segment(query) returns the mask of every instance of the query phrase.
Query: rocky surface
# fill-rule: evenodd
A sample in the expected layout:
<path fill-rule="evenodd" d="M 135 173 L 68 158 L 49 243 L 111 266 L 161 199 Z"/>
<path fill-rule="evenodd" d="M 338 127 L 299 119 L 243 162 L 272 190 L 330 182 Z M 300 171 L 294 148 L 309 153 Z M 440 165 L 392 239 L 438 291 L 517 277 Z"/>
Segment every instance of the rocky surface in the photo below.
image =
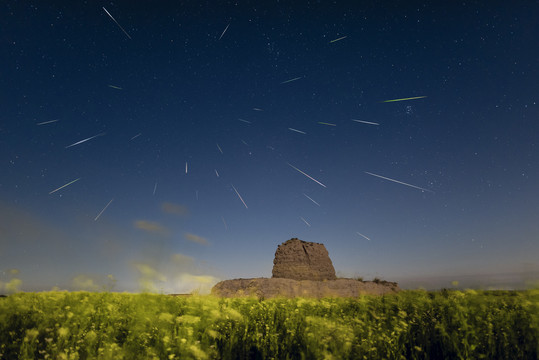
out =
<path fill-rule="evenodd" d="M 390 282 L 381 282 L 377 283 L 368 281 L 363 282 L 358 280 L 341 278 L 334 280 L 319 281 L 305 280 L 298 280 L 279 278 L 254 278 L 250 279 L 241 279 L 227 280 L 220 282 L 213 287 L 212 294 L 216 296 L 227 297 L 231 297 L 254 296 L 263 299 L 277 297 L 307 297 L 314 298 L 337 297 L 355 297 L 366 294 L 379 295 L 389 294 L 398 292 L 400 289 L 396 283 Z"/>
<path fill-rule="evenodd" d="M 278 246 L 275 255 L 272 273 L 272 278 L 281 278 L 299 280 L 312 280 L 316 281 L 327 280 L 336 280 L 335 271 L 327 250 L 323 244 L 308 242 L 293 238 Z"/>

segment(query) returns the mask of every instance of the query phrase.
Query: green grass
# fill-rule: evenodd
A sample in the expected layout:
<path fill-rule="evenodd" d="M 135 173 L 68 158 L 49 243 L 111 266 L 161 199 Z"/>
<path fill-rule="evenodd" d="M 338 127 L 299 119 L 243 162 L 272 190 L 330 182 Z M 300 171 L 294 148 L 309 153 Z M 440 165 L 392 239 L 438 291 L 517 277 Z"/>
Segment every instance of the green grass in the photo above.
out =
<path fill-rule="evenodd" d="M 222 299 L 208 296 L 174 297 L 163 295 L 73 292 L 19 293 L 0 300 L 0 359 L 330 359 L 537 359 L 539 355 L 539 289 L 519 292 L 499 291 L 443 291 L 439 292 L 407 291 L 388 296 L 364 296 L 354 299 L 283 299 L 259 300 L 251 298 Z"/>

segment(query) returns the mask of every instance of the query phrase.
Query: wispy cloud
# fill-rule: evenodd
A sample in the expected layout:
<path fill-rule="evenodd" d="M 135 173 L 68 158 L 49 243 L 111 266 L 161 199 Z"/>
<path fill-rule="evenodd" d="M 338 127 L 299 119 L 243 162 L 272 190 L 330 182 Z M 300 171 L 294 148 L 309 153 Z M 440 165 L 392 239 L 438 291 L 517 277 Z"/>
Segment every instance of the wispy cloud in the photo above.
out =
<path fill-rule="evenodd" d="M 189 241 L 203 245 L 207 245 L 209 244 L 208 240 L 200 236 L 193 234 L 189 233 L 185 233 L 184 236 L 188 241 Z"/>
<path fill-rule="evenodd" d="M 144 220 L 138 220 L 134 222 L 134 226 L 139 229 L 149 232 L 165 236 L 169 234 L 169 230 L 165 227 L 157 222 L 150 221 Z"/>
<path fill-rule="evenodd" d="M 161 209 L 164 213 L 176 215 L 181 216 L 185 216 L 189 214 L 189 210 L 186 206 L 169 202 L 163 202 L 161 205 Z"/>

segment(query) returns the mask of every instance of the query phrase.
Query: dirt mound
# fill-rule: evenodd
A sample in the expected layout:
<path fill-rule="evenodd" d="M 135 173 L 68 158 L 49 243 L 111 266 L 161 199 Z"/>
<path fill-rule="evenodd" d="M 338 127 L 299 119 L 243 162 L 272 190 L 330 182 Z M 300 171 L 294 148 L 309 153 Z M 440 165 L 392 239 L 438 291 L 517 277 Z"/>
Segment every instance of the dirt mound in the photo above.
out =
<path fill-rule="evenodd" d="M 255 296 L 262 299 L 266 298 L 281 297 L 308 297 L 313 298 L 336 297 L 355 297 L 366 294 L 380 295 L 387 294 L 396 293 L 401 290 L 396 283 L 377 283 L 368 281 L 364 282 L 353 279 L 346 279 L 342 278 L 334 280 L 319 281 L 307 280 L 298 280 L 279 278 L 253 278 L 251 279 L 241 279 L 227 280 L 220 282 L 213 287 L 212 294 L 217 296 L 228 297 Z"/>

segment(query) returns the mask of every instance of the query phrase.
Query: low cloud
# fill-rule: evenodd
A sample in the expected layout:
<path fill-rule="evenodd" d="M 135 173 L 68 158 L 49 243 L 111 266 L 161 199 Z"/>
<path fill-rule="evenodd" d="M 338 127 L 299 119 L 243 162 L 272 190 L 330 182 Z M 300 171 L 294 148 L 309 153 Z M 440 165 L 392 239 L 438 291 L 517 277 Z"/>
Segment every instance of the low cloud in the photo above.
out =
<path fill-rule="evenodd" d="M 139 229 L 156 234 L 163 235 L 161 236 L 166 236 L 169 234 L 169 230 L 165 227 L 159 223 L 145 220 L 138 220 L 134 222 L 134 226 Z"/>
<path fill-rule="evenodd" d="M 12 279 L 7 283 L 5 285 L 5 289 L 7 293 L 15 293 L 20 291 L 20 287 L 22 283 L 23 282 L 19 279 L 16 278 Z"/>
<path fill-rule="evenodd" d="M 161 209 L 164 213 L 176 215 L 180 216 L 184 216 L 188 215 L 189 211 L 187 207 L 182 205 L 177 204 L 168 202 L 165 202 L 161 204 Z"/>
<path fill-rule="evenodd" d="M 207 245 L 209 244 L 208 240 L 200 236 L 193 234 L 189 233 L 185 233 L 184 236 L 187 240 L 195 243 L 203 245 Z"/>
<path fill-rule="evenodd" d="M 189 293 L 208 294 L 211 292 L 211 288 L 220 280 L 214 276 L 206 275 L 195 275 L 187 273 L 178 275 L 176 282 L 176 289 L 181 293 Z"/>
<path fill-rule="evenodd" d="M 150 292 L 154 293 L 163 288 L 163 283 L 167 281 L 167 277 L 163 274 L 159 272 L 156 268 L 151 265 L 144 263 L 135 263 L 134 266 L 138 270 L 139 274 L 138 283 L 139 281 L 140 290 L 144 292 Z"/>
<path fill-rule="evenodd" d="M 73 290 L 94 291 L 111 291 L 115 284 L 116 280 L 113 275 L 109 275 L 105 276 L 101 275 L 94 275 L 82 274 L 73 278 L 71 282 L 71 287 Z"/>
<path fill-rule="evenodd" d="M 174 266 L 179 268 L 180 269 L 190 268 L 194 267 L 195 259 L 189 256 L 178 253 L 176 254 L 171 255 L 171 260 Z"/>
<path fill-rule="evenodd" d="M 208 269 L 202 268 L 196 259 L 190 256 L 179 253 L 174 253 L 166 258 L 156 259 L 147 259 L 144 261 L 138 261 L 131 263 L 137 273 L 139 289 L 144 292 L 160 293 L 179 294 L 187 294 L 191 293 L 204 294 L 210 293 L 211 289 L 219 280 L 217 277 L 208 274 Z"/>

